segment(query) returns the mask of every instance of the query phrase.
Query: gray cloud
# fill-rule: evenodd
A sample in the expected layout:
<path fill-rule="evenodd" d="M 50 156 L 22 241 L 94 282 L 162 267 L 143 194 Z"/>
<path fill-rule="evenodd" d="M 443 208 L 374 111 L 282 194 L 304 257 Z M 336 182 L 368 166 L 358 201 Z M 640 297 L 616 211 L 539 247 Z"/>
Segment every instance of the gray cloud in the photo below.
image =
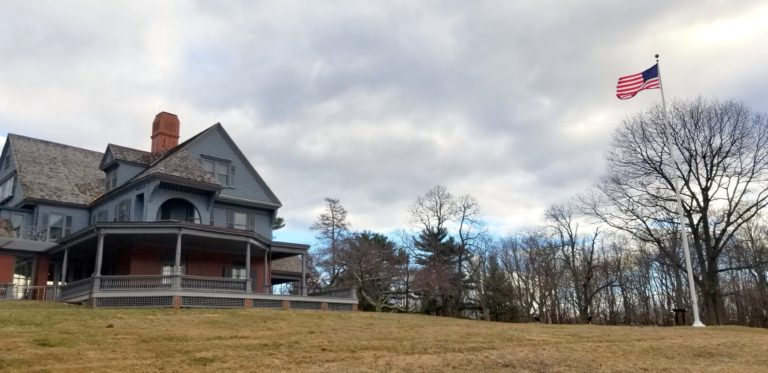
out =
<path fill-rule="evenodd" d="M 602 158 L 612 129 L 622 118 L 659 101 L 656 92 L 646 92 L 625 103 L 614 99 L 616 78 L 651 66 L 653 53 L 660 53 L 668 97 L 708 96 L 733 97 L 761 110 L 768 95 L 763 69 L 768 61 L 768 51 L 756 47 L 768 34 L 768 9 L 760 2 L 723 3 L 718 1 L 585 2 L 420 2 L 340 3 L 288 2 L 178 2 L 153 4 L 50 3 L 45 7 L 18 2 L 0 4 L 0 135 L 15 132 L 100 150 L 109 142 L 147 149 L 150 121 L 158 109 L 179 113 L 184 137 L 217 122 L 222 122 L 285 204 L 281 212 L 289 223 L 281 238 L 312 236 L 307 230 L 326 196 L 342 198 L 355 227 L 386 231 L 406 224 L 406 209 L 415 196 L 440 183 L 457 194 L 476 195 L 495 231 L 502 232 L 538 221 L 545 206 L 582 190 L 601 172 Z"/>

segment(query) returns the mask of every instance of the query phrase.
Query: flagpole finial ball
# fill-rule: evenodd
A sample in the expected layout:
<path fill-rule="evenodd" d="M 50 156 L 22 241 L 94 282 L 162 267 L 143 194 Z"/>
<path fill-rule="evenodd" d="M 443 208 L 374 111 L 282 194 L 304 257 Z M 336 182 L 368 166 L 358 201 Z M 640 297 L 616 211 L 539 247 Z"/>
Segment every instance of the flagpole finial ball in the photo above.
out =
<path fill-rule="evenodd" d="M 659 58 L 659 54 L 655 54 L 655 58 L 659 59 L 657 58 Z"/>

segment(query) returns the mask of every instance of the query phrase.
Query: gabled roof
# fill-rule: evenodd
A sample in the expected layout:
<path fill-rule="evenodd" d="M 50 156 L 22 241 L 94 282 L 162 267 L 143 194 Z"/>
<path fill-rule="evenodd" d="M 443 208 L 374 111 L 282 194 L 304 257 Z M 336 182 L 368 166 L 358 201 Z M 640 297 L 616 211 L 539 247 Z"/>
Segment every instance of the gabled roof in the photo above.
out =
<path fill-rule="evenodd" d="M 106 196 L 113 191 L 118 192 L 120 187 L 104 194 L 105 180 L 102 168 L 117 160 L 143 165 L 148 167 L 123 185 L 154 175 L 167 175 L 199 183 L 211 184 L 219 188 L 223 187 L 204 170 L 199 159 L 186 150 L 187 146 L 210 131 L 218 131 L 241 160 L 275 205 L 280 207 L 281 203 L 228 134 L 220 123 L 216 123 L 161 155 L 108 143 L 107 150 L 103 153 L 13 134 L 9 134 L 7 140 L 15 161 L 18 179 L 22 186 L 25 198 L 45 200 L 78 205 L 88 205 Z"/>
<path fill-rule="evenodd" d="M 8 137 L 15 161 L 18 179 L 23 189 L 25 198 L 47 200 L 70 204 L 85 205 L 103 193 L 104 187 L 104 173 L 98 168 L 102 157 L 102 153 L 61 144 L 27 137 L 9 133 Z"/>
<path fill-rule="evenodd" d="M 123 161 L 148 166 L 154 161 L 158 159 L 161 155 L 155 154 L 145 151 L 113 144 L 108 144 L 100 165 L 102 168 L 114 161 Z"/>
<path fill-rule="evenodd" d="M 247 166 L 248 170 L 265 191 L 274 204 L 281 206 L 283 205 L 278 198 L 264 180 L 259 174 L 242 151 L 238 147 L 220 123 L 215 124 L 188 141 L 190 142 L 204 133 L 212 130 L 216 130 L 220 132 L 225 140 L 228 142 L 231 148 L 241 159 L 243 163 Z"/>

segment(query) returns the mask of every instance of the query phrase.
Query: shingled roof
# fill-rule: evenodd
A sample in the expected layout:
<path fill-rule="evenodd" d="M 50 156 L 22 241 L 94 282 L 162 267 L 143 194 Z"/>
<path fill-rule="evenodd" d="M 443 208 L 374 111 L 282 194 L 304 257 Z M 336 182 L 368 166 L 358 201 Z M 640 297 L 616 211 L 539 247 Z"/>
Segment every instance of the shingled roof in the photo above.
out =
<path fill-rule="evenodd" d="M 194 181 L 218 185 L 221 185 L 207 173 L 203 169 L 201 163 L 197 158 L 192 156 L 186 149 L 182 149 L 185 143 L 168 152 L 159 159 L 150 167 L 135 177 L 134 180 L 139 179 L 154 174 L 158 174 L 169 175 Z"/>
<path fill-rule="evenodd" d="M 129 162 L 141 164 L 149 166 L 154 161 L 158 159 L 160 155 L 136 149 L 113 144 L 108 144 L 107 149 L 114 156 L 116 160 L 121 160 Z"/>
<path fill-rule="evenodd" d="M 17 167 L 18 182 L 22 186 L 25 198 L 48 200 L 81 205 L 86 205 L 104 192 L 104 173 L 99 169 L 102 153 L 61 144 L 27 137 L 9 133 L 8 137 Z"/>

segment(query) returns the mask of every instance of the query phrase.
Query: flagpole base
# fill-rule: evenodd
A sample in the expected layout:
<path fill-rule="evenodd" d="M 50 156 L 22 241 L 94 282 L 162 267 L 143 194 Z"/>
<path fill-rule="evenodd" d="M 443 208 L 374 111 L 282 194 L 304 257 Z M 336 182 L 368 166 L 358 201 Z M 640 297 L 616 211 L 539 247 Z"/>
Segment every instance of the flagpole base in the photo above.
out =
<path fill-rule="evenodd" d="M 692 326 L 692 327 L 697 328 L 701 328 L 705 327 L 705 323 L 704 325 L 701 321 L 695 321 Z"/>

